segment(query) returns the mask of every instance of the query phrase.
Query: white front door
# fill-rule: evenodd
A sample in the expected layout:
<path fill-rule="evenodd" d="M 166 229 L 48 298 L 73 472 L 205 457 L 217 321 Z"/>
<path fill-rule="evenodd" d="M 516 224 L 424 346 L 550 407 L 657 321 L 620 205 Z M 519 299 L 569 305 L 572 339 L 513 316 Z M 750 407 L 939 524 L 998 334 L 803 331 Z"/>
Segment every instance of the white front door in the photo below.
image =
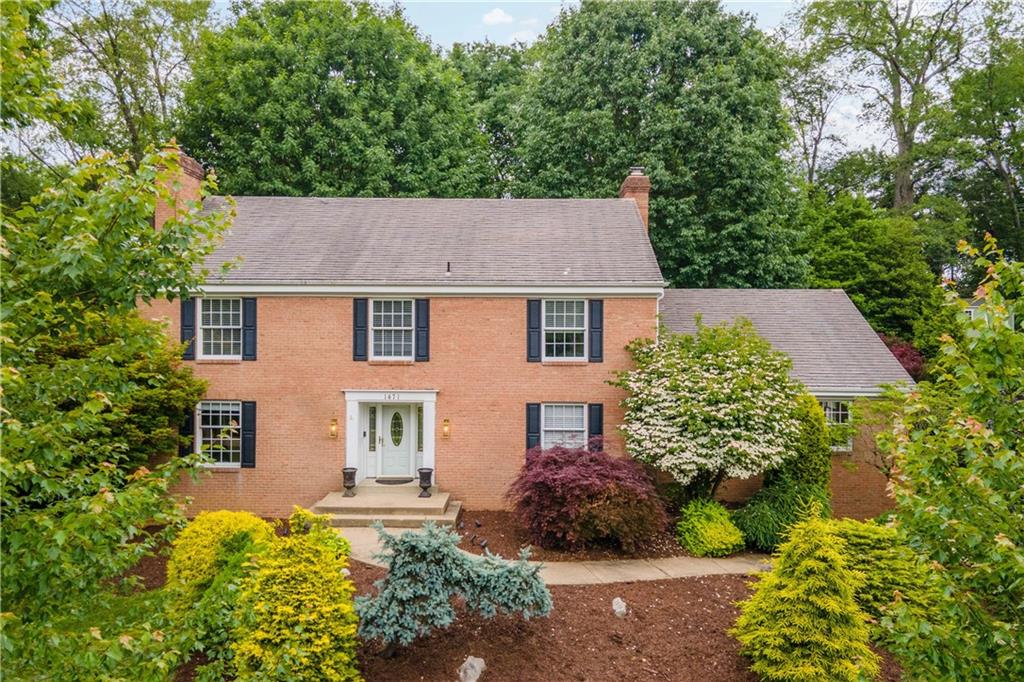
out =
<path fill-rule="evenodd" d="M 382 417 L 379 441 L 381 442 L 379 475 L 383 477 L 405 477 L 413 475 L 413 444 L 416 433 L 411 416 L 411 406 L 383 404 L 379 408 Z"/>

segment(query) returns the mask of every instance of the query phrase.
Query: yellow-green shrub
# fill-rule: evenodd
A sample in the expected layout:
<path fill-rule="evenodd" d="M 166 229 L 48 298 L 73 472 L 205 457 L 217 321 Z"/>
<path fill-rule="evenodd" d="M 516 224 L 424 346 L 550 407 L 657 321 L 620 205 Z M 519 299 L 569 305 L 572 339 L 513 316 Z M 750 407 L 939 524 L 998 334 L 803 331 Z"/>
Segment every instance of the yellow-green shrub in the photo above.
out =
<path fill-rule="evenodd" d="M 225 543 L 244 533 L 252 543 L 270 542 L 274 535 L 274 529 L 270 524 L 249 513 L 222 510 L 200 513 L 186 526 L 174 541 L 172 553 L 167 565 L 167 587 L 175 592 L 175 602 L 179 610 L 187 610 L 198 597 L 202 591 L 212 583 L 218 573 Z"/>
<path fill-rule="evenodd" d="M 869 647 L 869 632 L 864 616 L 855 599 L 856 591 L 863 585 L 864 576 L 848 567 L 844 554 L 845 542 L 833 533 L 828 521 L 817 517 L 817 509 L 808 518 L 792 527 L 787 541 L 781 546 L 772 570 L 760 579 L 751 598 L 740 604 L 741 614 L 731 633 L 741 642 L 741 652 L 752 659 L 751 669 L 764 680 L 782 682 L 816 682 L 820 680 L 851 682 L 874 678 L 878 671 L 878 658 Z"/>
<path fill-rule="evenodd" d="M 744 548 L 744 536 L 731 520 L 728 511 L 719 503 L 707 500 L 693 500 L 682 508 L 680 519 L 677 524 L 677 538 L 682 547 L 695 556 L 701 557 L 708 556 L 716 557 L 729 555 Z"/>
<path fill-rule="evenodd" d="M 354 586 L 342 572 L 347 566 L 347 542 L 327 526 L 326 521 L 298 509 L 289 522 L 293 535 L 276 538 L 264 552 L 253 557 L 254 568 L 242 581 L 238 604 L 240 620 L 232 647 L 238 679 L 357 681 L 360 677 L 356 662 L 356 634 L 358 620 L 352 602 Z"/>

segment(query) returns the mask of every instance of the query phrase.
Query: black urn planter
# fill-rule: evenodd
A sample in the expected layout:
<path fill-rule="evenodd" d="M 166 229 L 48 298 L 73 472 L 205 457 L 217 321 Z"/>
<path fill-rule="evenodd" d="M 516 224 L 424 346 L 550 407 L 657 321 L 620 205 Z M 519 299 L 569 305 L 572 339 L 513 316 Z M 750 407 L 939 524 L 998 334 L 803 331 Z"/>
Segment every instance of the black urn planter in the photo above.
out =
<path fill-rule="evenodd" d="M 426 498 L 431 496 L 429 489 L 432 484 L 432 478 L 433 468 L 418 468 L 419 480 L 419 486 L 421 489 L 420 498 Z"/>
<path fill-rule="evenodd" d="M 343 485 L 345 489 L 344 496 L 349 497 L 355 496 L 354 489 L 356 486 L 356 476 L 357 468 L 353 467 L 345 467 L 343 470 Z"/>

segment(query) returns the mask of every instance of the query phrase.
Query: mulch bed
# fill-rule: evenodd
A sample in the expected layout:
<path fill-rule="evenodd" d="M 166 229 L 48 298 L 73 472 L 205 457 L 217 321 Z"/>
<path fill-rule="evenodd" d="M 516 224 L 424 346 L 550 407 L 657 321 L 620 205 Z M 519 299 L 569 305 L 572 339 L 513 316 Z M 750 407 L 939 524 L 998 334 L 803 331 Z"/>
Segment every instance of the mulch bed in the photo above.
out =
<path fill-rule="evenodd" d="M 471 511 L 464 510 L 460 518 L 461 528 L 457 528 L 462 537 L 459 547 L 474 554 L 483 554 L 484 550 L 479 543 L 486 541 L 486 549 L 505 558 L 517 558 L 522 547 L 531 546 L 530 560 L 545 561 L 570 561 L 661 558 L 688 555 L 679 545 L 674 535 L 675 521 L 671 519 L 663 531 L 633 553 L 626 552 L 616 546 L 593 547 L 576 550 L 553 550 L 533 546 L 529 536 L 515 520 L 511 512 L 503 511 Z"/>

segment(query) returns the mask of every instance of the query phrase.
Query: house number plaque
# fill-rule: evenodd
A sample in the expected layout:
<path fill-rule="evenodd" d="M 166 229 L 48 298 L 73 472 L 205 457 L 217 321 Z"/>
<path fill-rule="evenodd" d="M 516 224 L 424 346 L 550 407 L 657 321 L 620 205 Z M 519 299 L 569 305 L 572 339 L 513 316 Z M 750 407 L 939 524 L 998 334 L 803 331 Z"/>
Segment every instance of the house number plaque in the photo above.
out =
<path fill-rule="evenodd" d="M 384 393 L 384 400 L 389 401 L 396 401 L 401 399 L 400 393 Z"/>

